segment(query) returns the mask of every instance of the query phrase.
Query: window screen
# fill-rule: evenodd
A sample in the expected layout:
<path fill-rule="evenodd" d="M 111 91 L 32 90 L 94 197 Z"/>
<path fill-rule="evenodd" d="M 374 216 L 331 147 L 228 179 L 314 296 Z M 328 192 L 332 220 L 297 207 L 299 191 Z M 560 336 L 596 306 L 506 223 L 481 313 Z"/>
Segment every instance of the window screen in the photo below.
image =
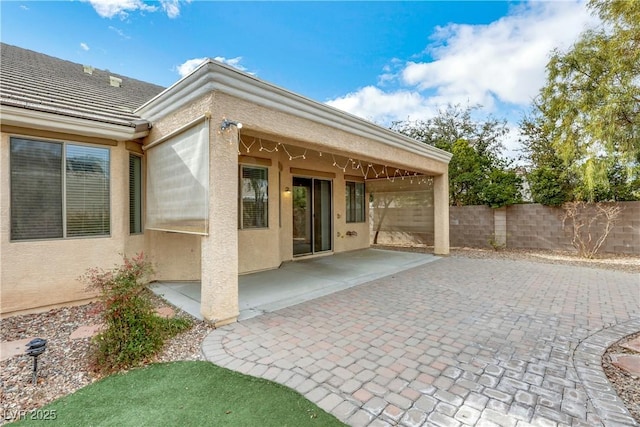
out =
<path fill-rule="evenodd" d="M 268 227 L 268 169 L 258 167 L 240 166 L 240 201 L 239 212 L 241 220 L 240 223 L 240 228 L 264 228 Z"/>
<path fill-rule="evenodd" d="M 208 234 L 209 203 L 209 121 L 205 120 L 203 124 L 194 126 L 149 149 L 146 160 L 146 212 L 145 229 L 151 229 L 204 235 Z"/>
<path fill-rule="evenodd" d="M 130 232 L 131 234 L 142 233 L 142 161 L 141 157 L 131 154 L 130 153 L 129 160 L 129 218 Z"/>
<path fill-rule="evenodd" d="M 110 234 L 110 166 L 109 149 L 79 145 L 12 138 L 10 143 L 11 195 L 11 240 L 20 240 L 106 235 Z"/>
<path fill-rule="evenodd" d="M 363 182 L 346 182 L 346 223 L 365 222 L 365 187 Z"/>

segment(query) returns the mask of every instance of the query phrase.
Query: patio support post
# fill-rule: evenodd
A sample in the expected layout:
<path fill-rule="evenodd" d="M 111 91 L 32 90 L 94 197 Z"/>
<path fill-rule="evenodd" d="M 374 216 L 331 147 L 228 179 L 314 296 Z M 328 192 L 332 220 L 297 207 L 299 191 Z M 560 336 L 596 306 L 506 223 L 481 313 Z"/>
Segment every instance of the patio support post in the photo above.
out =
<path fill-rule="evenodd" d="M 209 227 L 208 236 L 203 236 L 201 242 L 201 313 L 205 319 L 217 326 L 235 322 L 239 314 L 238 293 L 238 234 L 237 230 L 238 206 L 238 155 L 237 146 L 238 136 L 236 126 L 221 132 L 219 127 L 213 121 L 210 130 L 209 195 Z"/>
<path fill-rule="evenodd" d="M 449 255 L 449 192 L 448 171 L 440 175 L 434 176 L 433 186 L 434 196 L 434 254 L 439 255 Z"/>

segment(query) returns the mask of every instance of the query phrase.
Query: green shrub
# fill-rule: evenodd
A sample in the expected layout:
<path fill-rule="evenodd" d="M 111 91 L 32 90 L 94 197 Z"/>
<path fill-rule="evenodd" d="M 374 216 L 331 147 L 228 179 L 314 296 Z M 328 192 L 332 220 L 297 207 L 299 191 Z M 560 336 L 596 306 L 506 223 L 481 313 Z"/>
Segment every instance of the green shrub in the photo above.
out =
<path fill-rule="evenodd" d="M 102 315 L 106 328 L 94 338 L 94 364 L 97 371 L 107 373 L 143 364 L 163 348 L 165 340 L 189 328 L 192 322 L 185 318 L 164 318 L 157 315 L 151 302 L 150 294 L 146 287 L 146 280 L 153 270 L 142 253 L 131 258 L 123 257 L 123 264 L 109 271 L 96 268 L 89 269 L 83 277 L 84 281 L 100 292 L 100 299 L 104 307 Z"/>

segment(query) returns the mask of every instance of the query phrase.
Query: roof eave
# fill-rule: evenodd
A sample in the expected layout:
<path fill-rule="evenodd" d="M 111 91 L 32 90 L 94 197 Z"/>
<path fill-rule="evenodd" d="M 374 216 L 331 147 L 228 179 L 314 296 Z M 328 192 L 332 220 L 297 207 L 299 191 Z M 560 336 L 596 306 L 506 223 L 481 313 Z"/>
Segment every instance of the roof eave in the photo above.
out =
<path fill-rule="evenodd" d="M 278 111 L 367 138 L 449 164 L 452 154 L 377 125 L 351 114 L 325 104 L 310 99 L 259 79 L 251 75 L 216 61 L 208 60 L 191 73 L 137 109 L 136 114 L 152 122 L 177 110 L 212 91 L 217 91 Z"/>
<path fill-rule="evenodd" d="M 119 141 L 125 141 L 138 139 L 147 136 L 149 132 L 148 126 L 142 126 L 138 123 L 132 123 L 132 126 L 124 126 L 81 118 L 4 105 L 0 105 L 0 113 L 2 125 L 15 126 L 26 128 L 30 128 L 54 132 L 67 133 L 84 136 L 101 138 Z"/>

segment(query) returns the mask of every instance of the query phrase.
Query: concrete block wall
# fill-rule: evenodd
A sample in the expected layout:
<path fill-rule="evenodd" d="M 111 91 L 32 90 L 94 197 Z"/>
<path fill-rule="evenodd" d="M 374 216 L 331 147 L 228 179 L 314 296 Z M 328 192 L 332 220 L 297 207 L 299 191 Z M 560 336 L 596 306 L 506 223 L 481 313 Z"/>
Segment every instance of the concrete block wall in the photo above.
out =
<path fill-rule="evenodd" d="M 507 247 L 521 249 L 575 250 L 571 243 L 572 235 L 570 230 L 563 229 L 562 218 L 565 212 L 560 208 L 549 207 L 537 204 L 529 204 L 527 205 L 515 205 L 507 208 Z M 640 202 L 619 202 L 622 211 L 607 239 L 600 250 L 601 253 L 611 253 L 640 255 Z M 597 227 L 594 232 L 594 236 L 600 232 Z"/>
<path fill-rule="evenodd" d="M 507 248 L 518 249 L 535 249 L 576 251 L 571 242 L 572 236 L 570 230 L 563 229 L 562 218 L 564 213 L 563 209 L 534 204 L 522 204 L 500 209 L 492 209 L 486 206 L 450 206 L 450 246 L 455 247 L 467 247 L 490 248 L 489 240 L 493 238 L 499 244 L 505 239 Z M 433 245 L 433 221 L 432 210 L 414 207 L 390 208 L 378 238 L 379 244 L 414 244 Z M 622 212 L 600 252 L 621 254 L 640 255 L 640 201 L 636 202 L 619 202 Z M 372 221 L 372 241 L 375 231 L 375 221 Z"/>
<path fill-rule="evenodd" d="M 453 247 L 473 247 L 486 248 L 490 247 L 489 240 L 493 237 L 495 232 L 494 223 L 494 210 L 487 206 L 450 206 L 450 245 Z"/>
<path fill-rule="evenodd" d="M 640 255 L 640 200 L 633 202 L 622 202 L 618 203 L 623 209 L 616 225 L 610 234 L 602 249 L 603 252 Z"/>
<path fill-rule="evenodd" d="M 562 223 L 563 209 L 551 207 L 538 204 L 522 204 L 507 207 L 507 247 L 515 249 L 574 250 L 571 244 L 571 234 L 563 229 Z"/>

